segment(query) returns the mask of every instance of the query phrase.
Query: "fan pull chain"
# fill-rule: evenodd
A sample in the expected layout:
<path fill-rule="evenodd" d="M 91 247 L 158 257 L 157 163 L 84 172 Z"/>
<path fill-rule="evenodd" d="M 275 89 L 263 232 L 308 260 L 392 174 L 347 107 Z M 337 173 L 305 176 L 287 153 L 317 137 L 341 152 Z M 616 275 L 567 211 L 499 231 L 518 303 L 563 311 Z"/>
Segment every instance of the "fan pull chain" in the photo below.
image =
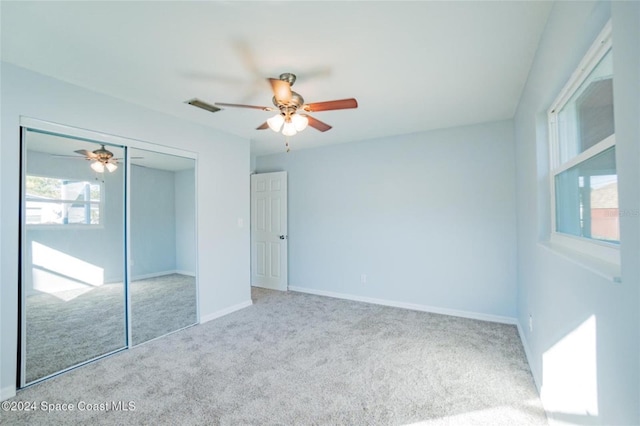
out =
<path fill-rule="evenodd" d="M 286 136 L 285 141 L 286 151 L 287 153 L 290 152 L 289 140 L 289 136 Z"/>

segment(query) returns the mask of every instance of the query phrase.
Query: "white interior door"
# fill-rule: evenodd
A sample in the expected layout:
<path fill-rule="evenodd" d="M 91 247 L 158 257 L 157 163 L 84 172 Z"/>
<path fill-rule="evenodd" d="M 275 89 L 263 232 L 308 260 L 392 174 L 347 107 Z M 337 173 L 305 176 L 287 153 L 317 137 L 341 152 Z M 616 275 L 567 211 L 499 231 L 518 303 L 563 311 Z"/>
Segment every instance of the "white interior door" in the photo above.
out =
<path fill-rule="evenodd" d="M 273 173 L 256 174 L 251 176 L 251 241 L 252 285 L 272 289 L 286 291 L 288 285 L 287 262 L 288 245 L 287 226 L 287 172 L 275 172 Z"/>

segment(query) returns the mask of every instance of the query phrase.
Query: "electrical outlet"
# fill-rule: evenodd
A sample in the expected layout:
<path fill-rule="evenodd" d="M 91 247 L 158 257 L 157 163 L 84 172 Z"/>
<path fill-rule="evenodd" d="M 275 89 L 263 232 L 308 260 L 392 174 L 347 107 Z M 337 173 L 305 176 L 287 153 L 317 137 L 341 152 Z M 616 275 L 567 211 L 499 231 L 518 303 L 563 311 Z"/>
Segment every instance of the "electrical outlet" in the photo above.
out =
<path fill-rule="evenodd" d="M 529 314 L 529 332 L 533 332 L 533 318 L 531 314 Z"/>
<path fill-rule="evenodd" d="M 361 274 L 361 283 L 364 284 L 367 282 L 367 275 L 365 274 Z"/>

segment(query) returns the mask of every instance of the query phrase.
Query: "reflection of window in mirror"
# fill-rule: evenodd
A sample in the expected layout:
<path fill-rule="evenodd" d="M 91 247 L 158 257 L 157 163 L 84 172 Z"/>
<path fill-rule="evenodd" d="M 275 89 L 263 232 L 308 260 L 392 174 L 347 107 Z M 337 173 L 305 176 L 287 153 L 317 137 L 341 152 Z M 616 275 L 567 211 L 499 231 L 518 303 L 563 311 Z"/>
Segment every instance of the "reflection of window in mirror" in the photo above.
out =
<path fill-rule="evenodd" d="M 92 182 L 31 175 L 26 175 L 26 192 L 25 196 L 26 206 L 26 225 L 101 225 L 102 195 L 102 183 L 98 181 Z"/>

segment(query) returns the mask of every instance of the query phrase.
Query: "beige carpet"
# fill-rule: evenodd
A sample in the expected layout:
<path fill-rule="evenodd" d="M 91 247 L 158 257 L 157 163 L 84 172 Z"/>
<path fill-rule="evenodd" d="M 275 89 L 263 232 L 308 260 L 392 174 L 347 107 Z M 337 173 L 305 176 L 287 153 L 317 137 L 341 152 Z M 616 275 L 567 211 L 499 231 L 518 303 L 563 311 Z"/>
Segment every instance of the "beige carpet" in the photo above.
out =
<path fill-rule="evenodd" d="M 546 421 L 515 327 L 507 325 L 399 309 L 291 292 L 283 293 L 260 289 L 253 289 L 254 305 L 224 317 L 159 339 L 88 365 L 21 391 L 14 400 L 72 404 L 74 412 L 1 412 L 0 420 L 4 424 L 179 424 L 202 425 L 400 425 L 417 423 L 427 425 L 543 425 Z M 114 410 L 120 403 L 132 408 L 136 410 Z M 98 410 L 86 411 L 86 403 L 95 404 Z"/>

